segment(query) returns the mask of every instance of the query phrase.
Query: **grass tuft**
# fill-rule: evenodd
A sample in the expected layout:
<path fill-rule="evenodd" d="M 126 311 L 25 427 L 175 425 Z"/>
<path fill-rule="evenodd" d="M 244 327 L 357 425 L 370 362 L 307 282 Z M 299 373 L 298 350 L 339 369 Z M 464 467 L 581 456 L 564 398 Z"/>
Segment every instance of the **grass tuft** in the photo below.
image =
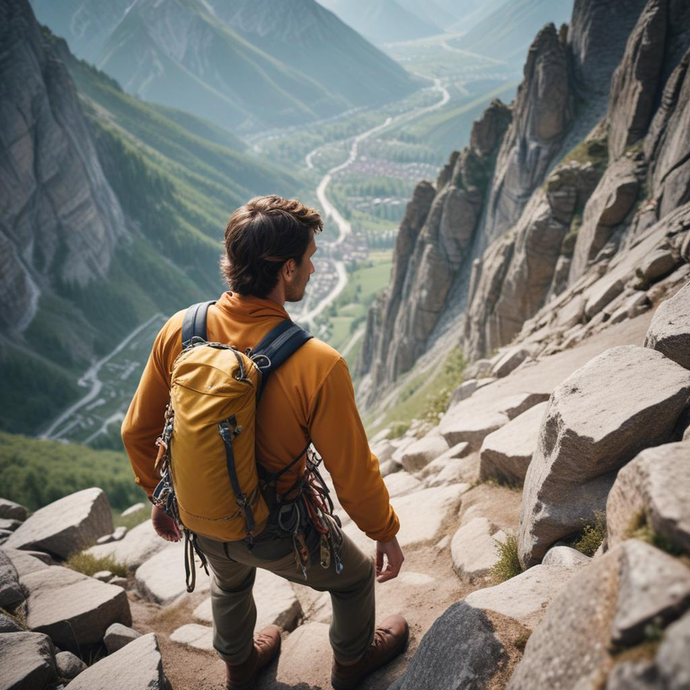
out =
<path fill-rule="evenodd" d="M 496 549 L 499 554 L 499 559 L 496 564 L 492 567 L 490 573 L 502 582 L 506 581 L 522 573 L 523 571 L 518 555 L 518 542 L 516 534 L 508 534 L 505 543 L 495 540 Z"/>
<path fill-rule="evenodd" d="M 683 556 L 683 551 L 677 546 L 664 536 L 655 531 L 648 521 L 645 511 L 641 509 L 632 519 L 625 535 L 625 539 L 638 539 L 646 542 L 653 546 L 674 556 Z"/>
<path fill-rule="evenodd" d="M 151 513 L 150 506 L 145 504 L 145 505 L 142 509 L 124 517 L 117 511 L 112 511 L 113 515 L 114 528 L 123 526 L 127 528 L 128 531 L 151 518 Z"/>
<path fill-rule="evenodd" d="M 582 535 L 578 541 L 573 544 L 573 548 L 590 557 L 594 555 L 603 541 L 606 534 L 606 515 L 604 511 L 594 511 L 594 524 L 585 524 Z"/>
<path fill-rule="evenodd" d="M 124 577 L 128 577 L 128 572 L 126 564 L 117 562 L 112 556 L 96 557 L 83 551 L 71 555 L 64 565 L 69 568 L 75 571 L 86 575 L 91 576 L 100 571 L 111 571 L 115 576 Z"/>

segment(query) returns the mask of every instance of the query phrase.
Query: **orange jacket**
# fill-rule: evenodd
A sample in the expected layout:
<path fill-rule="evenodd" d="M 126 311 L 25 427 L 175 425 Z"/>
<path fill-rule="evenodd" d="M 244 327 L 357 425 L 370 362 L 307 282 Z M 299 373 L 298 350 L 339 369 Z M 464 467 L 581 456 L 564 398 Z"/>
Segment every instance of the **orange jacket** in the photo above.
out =
<path fill-rule="evenodd" d="M 371 452 L 356 406 L 352 384 L 346 363 L 336 350 L 316 338 L 309 341 L 270 376 L 257 410 L 257 461 L 270 472 L 278 471 L 301 452 L 310 437 L 332 478 L 340 503 L 361 530 L 372 539 L 386 541 L 394 537 L 399 529 L 399 521 L 389 502 L 389 496 L 378 467 L 378 460 Z M 155 440 L 160 435 L 165 408 L 169 400 L 170 370 L 181 349 L 182 311 L 172 316 L 156 337 L 151 354 L 122 426 L 122 437 L 138 483 L 150 497 L 158 481 L 153 465 L 156 454 Z M 280 321 L 289 317 L 284 308 L 269 300 L 226 292 L 208 312 L 207 333 L 209 340 L 231 344 L 243 351 L 254 346 Z M 278 493 L 286 491 L 303 472 L 305 464 L 304 459 L 279 479 Z"/>

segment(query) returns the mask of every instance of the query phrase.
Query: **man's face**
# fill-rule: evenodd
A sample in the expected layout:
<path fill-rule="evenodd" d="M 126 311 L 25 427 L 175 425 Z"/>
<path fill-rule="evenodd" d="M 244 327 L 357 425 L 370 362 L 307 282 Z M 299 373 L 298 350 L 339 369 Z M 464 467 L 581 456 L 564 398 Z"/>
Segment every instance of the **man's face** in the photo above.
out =
<path fill-rule="evenodd" d="M 303 299 L 307 284 L 311 276 L 315 271 L 312 258 L 317 249 L 313 234 L 311 240 L 305 252 L 299 265 L 296 264 L 290 275 L 290 281 L 286 283 L 286 302 L 298 302 Z"/>

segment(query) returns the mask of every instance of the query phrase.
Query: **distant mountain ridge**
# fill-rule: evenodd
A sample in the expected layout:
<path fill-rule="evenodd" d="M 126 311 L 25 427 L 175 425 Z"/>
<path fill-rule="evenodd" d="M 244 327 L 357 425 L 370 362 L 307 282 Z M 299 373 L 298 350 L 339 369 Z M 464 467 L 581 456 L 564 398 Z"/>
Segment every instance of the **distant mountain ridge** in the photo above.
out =
<path fill-rule="evenodd" d="M 321 0 L 321 4 L 331 10 L 344 22 L 370 40 L 377 44 L 412 40 L 440 33 L 444 30 L 431 19 L 428 14 L 418 9 L 414 12 L 407 2 L 398 2 L 398 0 Z"/>
<path fill-rule="evenodd" d="M 187 109 L 229 130 L 246 131 L 295 124 L 335 115 L 350 108 L 401 98 L 415 89 L 415 81 L 398 65 L 313 0 L 285 3 L 280 0 L 226 3 L 215 0 L 116 0 L 104 14 L 99 12 L 103 3 L 96 0 L 71 0 L 61 14 L 49 0 L 32 0 L 38 19 L 47 23 L 56 34 L 64 36 L 77 56 L 85 58 L 118 80 L 128 92 L 164 105 Z"/>

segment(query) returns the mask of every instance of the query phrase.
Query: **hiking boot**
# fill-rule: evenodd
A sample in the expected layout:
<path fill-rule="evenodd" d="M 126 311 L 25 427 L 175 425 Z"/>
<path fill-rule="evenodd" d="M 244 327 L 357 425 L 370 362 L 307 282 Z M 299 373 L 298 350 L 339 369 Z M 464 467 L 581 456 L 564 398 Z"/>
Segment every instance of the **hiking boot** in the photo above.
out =
<path fill-rule="evenodd" d="M 409 636 L 409 626 L 403 617 L 399 615 L 393 615 L 388 617 L 376 628 L 373 641 L 368 649 L 360 659 L 351 665 L 344 665 L 334 659 L 332 669 L 331 682 L 334 690 L 354 690 L 365 676 L 392 660 L 404 650 Z"/>
<path fill-rule="evenodd" d="M 259 670 L 273 659 L 279 651 L 281 642 L 280 629 L 274 625 L 270 625 L 261 631 L 254 639 L 254 645 L 248 659 L 241 664 L 233 665 L 226 663 L 226 690 L 250 690 L 254 688 L 257 675 Z"/>

